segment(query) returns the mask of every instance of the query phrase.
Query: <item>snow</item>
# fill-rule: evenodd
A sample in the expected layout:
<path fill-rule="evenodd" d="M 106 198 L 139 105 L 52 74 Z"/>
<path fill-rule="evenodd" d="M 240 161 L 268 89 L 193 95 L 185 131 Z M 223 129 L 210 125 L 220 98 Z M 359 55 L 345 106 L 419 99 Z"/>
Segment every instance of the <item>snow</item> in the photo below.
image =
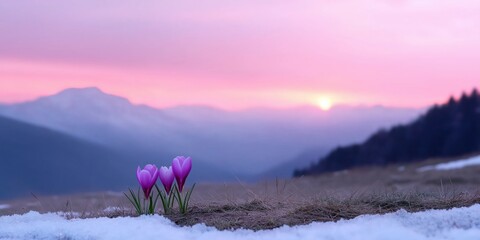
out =
<path fill-rule="evenodd" d="M 417 171 L 421 172 L 433 170 L 450 170 L 459 169 L 470 166 L 480 165 L 480 155 L 477 156 L 465 159 L 453 161 L 445 163 L 438 164 L 430 166 L 425 166 L 417 169 Z"/>
<path fill-rule="evenodd" d="M 130 209 L 120 207 L 116 207 L 108 206 L 110 207 L 106 207 L 103 211 L 103 212 L 108 213 L 124 212 L 128 211 Z"/>
<path fill-rule="evenodd" d="M 312 223 L 308 225 L 290 227 L 286 226 L 271 230 L 254 231 L 248 230 L 230 230 L 220 231 L 214 228 L 199 224 L 189 227 L 180 227 L 162 216 L 152 216 L 109 218 L 72 219 L 68 220 L 56 214 L 40 214 L 36 212 L 30 212 L 23 215 L 16 215 L 0 217 L 0 239 L 106 239 L 159 239 L 166 240 L 173 239 L 238 240 L 242 239 L 253 240 L 267 239 L 290 240 L 298 239 L 307 240 L 319 240 L 324 239 L 335 240 L 346 239 L 350 240 L 363 239 L 401 240 L 448 239 L 478 240 L 480 235 L 480 205 L 477 204 L 467 208 L 457 208 L 449 210 L 432 210 L 415 213 L 409 213 L 403 210 L 393 213 L 382 215 L 363 215 L 351 220 L 342 220 L 337 222 L 317 223 Z"/>
<path fill-rule="evenodd" d="M 11 208 L 10 207 L 10 205 L 6 204 L 0 204 L 0 210 L 5 209 Z"/>

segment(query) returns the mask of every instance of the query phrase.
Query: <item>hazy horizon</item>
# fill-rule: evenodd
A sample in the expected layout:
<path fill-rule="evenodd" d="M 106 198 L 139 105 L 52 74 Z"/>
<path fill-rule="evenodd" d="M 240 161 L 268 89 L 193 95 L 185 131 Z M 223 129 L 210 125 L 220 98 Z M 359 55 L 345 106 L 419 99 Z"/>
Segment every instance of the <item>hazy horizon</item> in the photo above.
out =
<path fill-rule="evenodd" d="M 209 108 L 229 112 L 240 112 L 258 110 L 266 109 L 273 110 L 289 110 L 303 108 L 309 108 L 313 110 L 317 110 L 320 112 L 327 112 L 337 108 L 351 107 L 352 108 L 373 108 L 377 107 L 381 108 L 402 109 L 408 109 L 423 110 L 435 104 L 441 104 L 447 102 L 450 97 L 458 98 L 463 93 L 468 93 L 471 89 L 467 89 L 459 93 L 455 94 L 433 103 L 425 106 L 409 107 L 396 106 L 384 105 L 380 103 L 376 104 L 366 104 L 358 103 L 360 104 L 348 103 L 332 104 L 330 108 L 326 110 L 321 108 L 320 104 L 309 103 L 287 106 L 270 106 L 266 105 L 252 106 L 237 109 L 225 108 L 218 106 L 199 103 L 197 104 L 183 104 L 159 107 L 145 103 L 136 103 L 125 96 L 114 94 L 116 93 L 109 92 L 97 86 L 87 86 L 83 87 L 68 87 L 52 93 L 50 94 L 44 94 L 30 98 L 11 102 L 9 101 L 0 101 L 0 105 L 8 106 L 9 105 L 14 105 L 31 102 L 34 102 L 40 99 L 49 97 L 70 90 L 74 90 L 97 89 L 108 95 L 112 95 L 123 98 L 130 102 L 132 105 L 139 106 L 145 106 L 157 109 L 169 109 L 189 107 Z"/>

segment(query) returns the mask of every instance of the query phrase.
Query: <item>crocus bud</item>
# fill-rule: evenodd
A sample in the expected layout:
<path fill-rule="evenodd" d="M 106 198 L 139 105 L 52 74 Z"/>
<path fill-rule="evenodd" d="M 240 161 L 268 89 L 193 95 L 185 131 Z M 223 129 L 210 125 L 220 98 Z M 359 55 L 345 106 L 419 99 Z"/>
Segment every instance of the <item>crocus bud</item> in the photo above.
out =
<path fill-rule="evenodd" d="M 191 157 L 178 156 L 177 157 L 173 159 L 172 165 L 172 169 L 177 183 L 179 188 L 179 191 L 182 192 L 185 182 L 190 172 L 192 166 Z"/>
<path fill-rule="evenodd" d="M 158 168 L 155 165 L 149 164 L 144 167 L 144 169 L 140 169 L 140 167 L 137 168 L 137 178 L 141 186 L 144 193 L 146 199 L 150 198 L 150 194 L 152 189 L 155 184 L 159 174 Z"/>
<path fill-rule="evenodd" d="M 163 185 L 167 194 L 169 194 L 171 190 L 172 185 L 174 181 L 174 176 L 173 171 L 171 166 L 169 167 L 162 166 L 159 171 L 159 178 Z"/>

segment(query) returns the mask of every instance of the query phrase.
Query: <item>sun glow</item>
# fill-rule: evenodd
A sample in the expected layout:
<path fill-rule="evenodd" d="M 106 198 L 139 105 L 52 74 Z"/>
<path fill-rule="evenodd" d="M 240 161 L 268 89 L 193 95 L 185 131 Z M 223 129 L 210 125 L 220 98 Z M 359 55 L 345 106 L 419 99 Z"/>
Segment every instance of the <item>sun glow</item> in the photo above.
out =
<path fill-rule="evenodd" d="M 316 103 L 319 108 L 325 111 L 326 111 L 330 110 L 332 106 L 332 103 L 331 99 L 324 97 L 317 99 L 317 103 Z"/>

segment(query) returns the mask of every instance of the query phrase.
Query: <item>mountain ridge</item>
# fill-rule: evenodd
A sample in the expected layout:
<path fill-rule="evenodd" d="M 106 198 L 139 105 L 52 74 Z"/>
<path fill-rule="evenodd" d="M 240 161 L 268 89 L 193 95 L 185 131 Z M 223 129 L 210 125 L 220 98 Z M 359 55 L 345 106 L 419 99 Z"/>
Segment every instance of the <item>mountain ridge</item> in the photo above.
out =
<path fill-rule="evenodd" d="M 396 163 L 406 163 L 440 157 L 455 157 L 480 151 L 480 96 L 475 88 L 470 95 L 464 94 L 457 100 L 452 97 L 445 104 L 432 106 L 428 111 L 409 124 L 397 125 L 387 129 L 382 129 L 369 136 L 365 142 L 338 147 L 311 167 L 294 171 L 294 176 L 313 175 L 328 172 L 344 170 L 356 167 L 376 165 L 386 165 Z"/>

